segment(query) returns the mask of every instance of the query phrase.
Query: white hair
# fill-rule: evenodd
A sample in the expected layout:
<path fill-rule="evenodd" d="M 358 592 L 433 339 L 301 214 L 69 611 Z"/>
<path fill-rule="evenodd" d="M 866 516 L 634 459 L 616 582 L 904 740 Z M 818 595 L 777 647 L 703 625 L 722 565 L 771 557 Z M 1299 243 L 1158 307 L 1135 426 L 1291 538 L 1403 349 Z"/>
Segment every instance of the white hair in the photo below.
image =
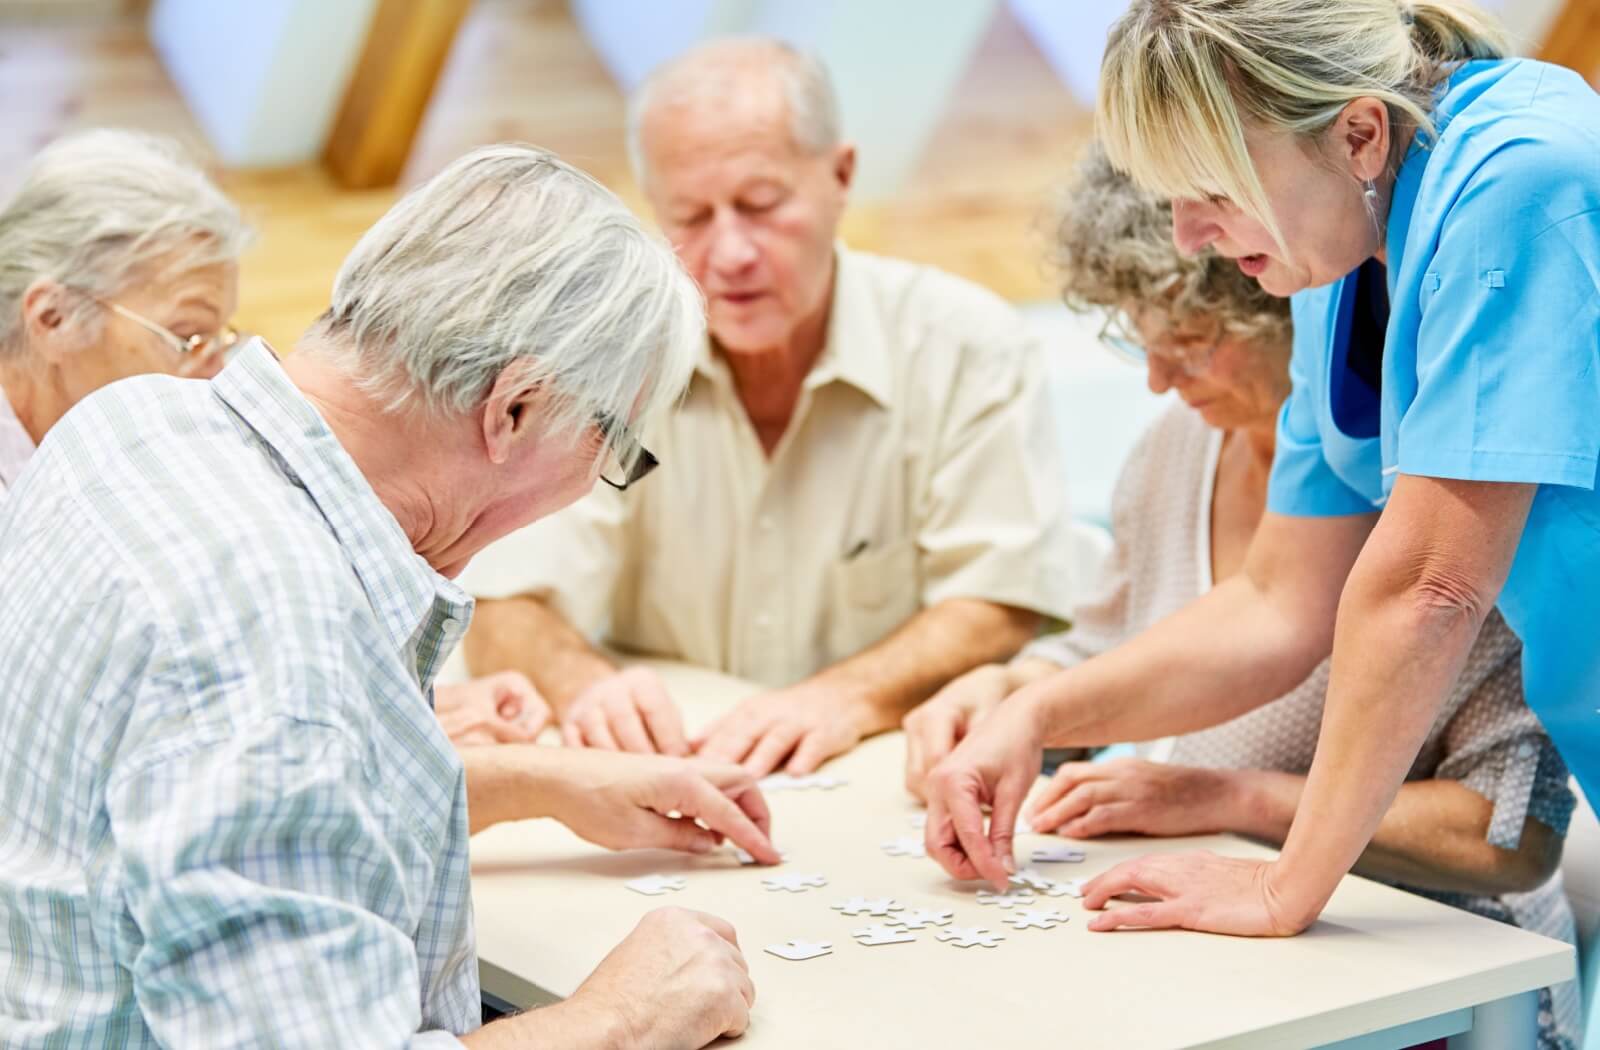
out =
<path fill-rule="evenodd" d="M 600 416 L 642 420 L 672 402 L 686 383 L 704 338 L 704 307 L 698 291 L 664 239 L 648 232 L 612 193 L 548 151 L 524 145 L 504 144 L 473 150 L 402 199 L 359 240 L 336 277 L 331 306 L 315 326 L 309 350 L 334 362 L 394 411 L 413 404 L 441 414 L 479 409 L 498 378 L 507 371 L 528 390 L 540 384 L 558 397 L 547 426 L 555 433 L 576 433 Z"/>
<path fill-rule="evenodd" d="M 172 140 L 125 130 L 99 129 L 72 134 L 46 147 L 31 162 L 16 193 L 0 209 L 0 358 L 23 354 L 22 302 L 29 287 L 44 279 L 85 293 L 66 307 L 76 317 L 97 310 L 96 300 L 113 297 L 134 282 L 150 277 L 146 268 L 160 261 L 168 271 L 236 259 L 252 237 L 238 210 Z"/>
<path fill-rule="evenodd" d="M 642 145 L 642 123 L 655 106 L 706 100 L 715 102 L 749 93 L 751 76 L 776 78 L 785 99 L 791 139 L 803 151 L 817 155 L 839 144 L 842 135 L 838 101 L 830 75 L 820 57 L 772 37 L 724 37 L 698 45 L 653 70 L 630 96 L 626 121 L 628 154 L 636 179 L 643 183 L 648 175 Z"/>

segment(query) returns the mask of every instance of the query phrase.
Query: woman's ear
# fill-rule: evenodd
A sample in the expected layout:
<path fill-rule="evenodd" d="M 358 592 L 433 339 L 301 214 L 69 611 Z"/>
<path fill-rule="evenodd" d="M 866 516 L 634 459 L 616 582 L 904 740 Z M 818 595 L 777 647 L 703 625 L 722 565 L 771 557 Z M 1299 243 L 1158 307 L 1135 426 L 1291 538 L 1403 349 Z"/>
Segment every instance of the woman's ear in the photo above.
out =
<path fill-rule="evenodd" d="M 1392 128 L 1387 105 L 1379 99 L 1363 96 L 1348 103 L 1341 112 L 1335 127 L 1335 141 L 1354 177 L 1363 182 L 1379 178 L 1389 165 Z"/>
<path fill-rule="evenodd" d="M 55 281 L 41 278 L 32 283 L 24 292 L 21 305 L 22 324 L 26 340 L 33 353 L 40 354 L 49 359 L 54 359 L 77 348 L 72 317 L 74 293 Z"/>

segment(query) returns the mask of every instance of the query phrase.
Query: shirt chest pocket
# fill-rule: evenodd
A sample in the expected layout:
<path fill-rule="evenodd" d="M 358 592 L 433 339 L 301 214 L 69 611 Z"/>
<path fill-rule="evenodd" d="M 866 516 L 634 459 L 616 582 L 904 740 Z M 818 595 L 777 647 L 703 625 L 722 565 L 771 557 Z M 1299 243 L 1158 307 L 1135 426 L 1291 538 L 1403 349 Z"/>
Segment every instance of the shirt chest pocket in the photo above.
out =
<path fill-rule="evenodd" d="M 920 608 L 920 588 L 917 551 L 915 541 L 907 538 L 864 550 L 853 556 L 837 560 L 828 566 L 829 618 L 827 637 L 829 663 L 854 654 L 882 639 Z"/>

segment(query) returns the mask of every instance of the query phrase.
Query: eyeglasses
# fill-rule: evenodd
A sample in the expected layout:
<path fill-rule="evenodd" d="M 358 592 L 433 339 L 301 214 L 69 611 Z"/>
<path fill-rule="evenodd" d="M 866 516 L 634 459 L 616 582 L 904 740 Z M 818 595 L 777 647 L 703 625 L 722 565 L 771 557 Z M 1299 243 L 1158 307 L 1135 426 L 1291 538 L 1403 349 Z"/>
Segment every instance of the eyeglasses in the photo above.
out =
<path fill-rule="evenodd" d="M 237 329 L 229 325 L 214 333 L 193 335 L 185 338 L 165 327 L 115 302 L 100 300 L 107 308 L 160 337 L 179 355 L 205 357 L 215 353 L 228 354 L 236 347 L 241 337 Z"/>
<path fill-rule="evenodd" d="M 1191 377 L 1198 375 L 1208 367 L 1216 351 L 1216 339 L 1210 339 L 1197 346 L 1180 346 L 1152 354 L 1140 339 L 1129 332 L 1123 313 L 1119 310 L 1111 310 L 1097 336 L 1100 342 L 1115 355 L 1139 367 L 1147 367 L 1152 356 Z"/>
<path fill-rule="evenodd" d="M 659 465 L 659 460 L 641 444 L 628 426 L 611 415 L 602 413 L 594 418 L 595 426 L 606 441 L 605 459 L 599 474 L 600 479 L 613 488 L 622 491 L 639 482 Z"/>

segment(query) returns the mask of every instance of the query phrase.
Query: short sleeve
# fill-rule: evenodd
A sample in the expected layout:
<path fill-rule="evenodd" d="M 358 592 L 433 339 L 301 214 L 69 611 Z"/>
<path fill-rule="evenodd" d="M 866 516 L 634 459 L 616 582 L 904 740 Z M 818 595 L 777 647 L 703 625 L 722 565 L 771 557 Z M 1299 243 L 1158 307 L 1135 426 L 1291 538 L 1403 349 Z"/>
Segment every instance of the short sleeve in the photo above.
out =
<path fill-rule="evenodd" d="M 460 1046 L 451 1033 L 425 1027 L 417 947 L 405 929 L 415 925 L 407 865 L 425 858 L 426 851 L 394 834 L 398 821 L 363 772 L 359 748 L 342 729 L 275 715 L 237 728 L 237 733 L 119 771 L 108 786 L 109 831 L 117 843 L 120 890 L 137 935 L 126 959 L 141 1014 L 158 1041 L 168 1046 L 325 1046 L 334 1041 L 361 1047 Z"/>
<path fill-rule="evenodd" d="M 1332 289 L 1319 289 L 1296 296 L 1292 303 L 1295 332 L 1293 353 L 1290 364 L 1291 392 L 1280 412 L 1274 457 L 1269 479 L 1268 509 L 1274 513 L 1296 517 L 1330 517 L 1372 513 L 1373 502 L 1341 480 L 1326 458 L 1318 422 L 1318 392 L 1313 386 L 1329 348 L 1324 345 L 1330 329 L 1326 313 L 1331 299 L 1337 301 L 1337 285 Z"/>
<path fill-rule="evenodd" d="M 1398 425 L 1397 461 L 1401 473 L 1480 481 L 1550 484 L 1594 489 L 1600 454 L 1600 227 L 1600 161 L 1564 163 L 1558 152 L 1544 165 L 1536 160 L 1553 152 L 1531 145 L 1505 148 L 1485 160 L 1473 174 L 1445 219 L 1437 248 L 1422 275 L 1415 392 Z"/>
<path fill-rule="evenodd" d="M 1070 523 L 1066 505 L 1060 447 L 1052 416 L 1042 347 L 1013 319 L 1009 332 L 994 333 L 991 345 L 964 347 L 962 367 L 939 438 L 925 505 L 921 509 L 917 536 L 923 605 L 954 598 L 979 599 L 1028 609 L 1057 618 L 1066 615 L 1073 590 Z"/>
<path fill-rule="evenodd" d="M 610 622 L 614 603 L 630 560 L 630 521 L 635 510 L 636 492 L 625 493 L 599 482 L 584 498 L 491 544 L 473 559 L 459 582 L 475 598 L 492 600 L 531 595 L 545 601 L 577 630 L 594 639 Z"/>

